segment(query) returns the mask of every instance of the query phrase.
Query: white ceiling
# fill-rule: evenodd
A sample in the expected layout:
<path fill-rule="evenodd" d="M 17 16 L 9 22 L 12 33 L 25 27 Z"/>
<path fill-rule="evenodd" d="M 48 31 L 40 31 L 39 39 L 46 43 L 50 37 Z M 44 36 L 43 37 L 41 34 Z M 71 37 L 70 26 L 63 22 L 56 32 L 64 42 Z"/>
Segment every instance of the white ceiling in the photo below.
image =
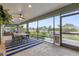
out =
<path fill-rule="evenodd" d="M 17 18 L 13 19 L 14 23 L 17 24 L 18 24 L 25 21 L 36 17 L 42 15 L 51 11 L 53 11 L 62 7 L 63 7 L 70 4 L 66 3 L 31 3 L 32 7 L 33 8 L 30 8 L 28 7 L 29 3 L 22 3 L 24 4 L 20 3 L 5 3 L 7 4 L 2 4 L 4 8 L 5 9 L 9 9 L 9 13 L 13 16 L 14 16 L 19 13 L 22 13 L 25 19 L 23 20 L 18 20 Z M 21 10 L 21 11 L 20 12 L 20 10 Z"/>

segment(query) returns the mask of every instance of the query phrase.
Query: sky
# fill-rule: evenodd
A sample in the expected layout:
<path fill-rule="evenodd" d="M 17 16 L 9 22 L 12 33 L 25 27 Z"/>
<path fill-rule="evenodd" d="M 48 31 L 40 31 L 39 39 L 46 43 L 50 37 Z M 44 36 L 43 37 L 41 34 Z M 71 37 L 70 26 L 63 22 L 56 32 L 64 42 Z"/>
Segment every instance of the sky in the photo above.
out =
<path fill-rule="evenodd" d="M 62 18 L 62 25 L 68 24 L 72 24 L 78 27 L 79 27 L 79 15 L 73 15 L 75 16 L 70 16 Z M 50 18 L 46 19 L 45 19 L 38 21 L 39 25 L 38 26 L 40 27 L 45 26 L 49 27 L 51 25 L 53 28 L 53 17 Z M 58 16 L 56 17 L 55 18 L 55 27 L 59 27 L 58 26 L 60 23 L 60 19 L 59 21 L 60 17 Z M 37 26 L 37 22 L 31 22 L 33 23 L 29 23 L 29 27 L 33 27 L 36 28 Z M 24 26 L 25 26 L 25 25 L 24 24 Z"/>
<path fill-rule="evenodd" d="M 62 23 L 63 25 L 67 23 L 70 24 L 72 24 L 78 27 L 79 27 L 79 15 L 74 15 L 72 16 L 65 17 L 62 19 Z"/>

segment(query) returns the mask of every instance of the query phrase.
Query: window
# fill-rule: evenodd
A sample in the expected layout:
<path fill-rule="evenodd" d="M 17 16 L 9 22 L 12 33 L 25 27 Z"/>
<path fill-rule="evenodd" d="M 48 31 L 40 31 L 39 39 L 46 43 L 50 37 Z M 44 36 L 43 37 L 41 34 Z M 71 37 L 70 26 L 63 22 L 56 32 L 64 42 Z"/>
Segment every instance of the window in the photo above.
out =
<path fill-rule="evenodd" d="M 52 41 L 51 40 L 53 36 L 53 17 L 52 17 L 50 18 L 49 18 L 38 21 L 39 25 L 38 26 L 39 33 L 38 31 L 38 37 L 48 41 Z"/>
<path fill-rule="evenodd" d="M 30 37 L 35 38 L 37 38 L 37 22 L 38 21 L 29 23 L 29 27 Z"/>
<path fill-rule="evenodd" d="M 55 16 L 55 34 L 60 34 L 60 16 Z"/>
<path fill-rule="evenodd" d="M 6 32 L 16 32 L 17 30 L 16 26 L 12 26 L 14 27 L 5 27 L 4 30 Z"/>
<path fill-rule="evenodd" d="M 73 15 L 65 17 L 62 18 L 62 43 L 69 44 L 69 45 L 78 46 L 79 48 L 79 14 L 74 14 L 76 15 Z"/>
<path fill-rule="evenodd" d="M 55 16 L 54 19 L 55 24 L 54 29 L 55 27 L 54 32 L 54 42 L 55 44 L 60 45 L 60 16 Z"/>
<path fill-rule="evenodd" d="M 24 33 L 25 32 L 27 31 L 26 26 L 26 24 L 21 24 L 23 25 L 19 25 L 19 31 Z"/>

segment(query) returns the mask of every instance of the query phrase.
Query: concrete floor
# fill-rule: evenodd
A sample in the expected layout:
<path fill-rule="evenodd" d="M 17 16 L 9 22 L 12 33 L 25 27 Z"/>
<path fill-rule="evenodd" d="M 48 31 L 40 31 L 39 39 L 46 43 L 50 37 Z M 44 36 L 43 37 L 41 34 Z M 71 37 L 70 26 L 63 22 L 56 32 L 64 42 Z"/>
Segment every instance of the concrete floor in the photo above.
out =
<path fill-rule="evenodd" d="M 52 44 L 50 43 L 45 42 L 41 44 L 28 49 L 13 55 L 14 56 L 79 56 L 79 51 L 72 50 L 64 47 L 60 47 Z"/>

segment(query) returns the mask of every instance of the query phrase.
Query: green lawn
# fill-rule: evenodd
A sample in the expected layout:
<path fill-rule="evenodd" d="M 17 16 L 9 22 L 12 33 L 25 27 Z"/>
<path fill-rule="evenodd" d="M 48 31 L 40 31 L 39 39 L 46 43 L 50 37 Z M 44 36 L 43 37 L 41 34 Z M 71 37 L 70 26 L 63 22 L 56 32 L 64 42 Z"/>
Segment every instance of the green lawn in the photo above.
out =
<path fill-rule="evenodd" d="M 63 38 L 73 40 L 79 41 L 79 35 L 74 35 L 66 34 L 62 34 L 63 36 Z M 38 35 L 39 38 L 42 38 L 49 37 L 48 32 L 39 32 Z M 30 34 L 31 37 L 37 37 L 37 32 L 35 31 L 31 31 Z"/>
<path fill-rule="evenodd" d="M 75 35 L 63 34 L 63 38 L 74 40 L 79 41 L 79 35 Z"/>

